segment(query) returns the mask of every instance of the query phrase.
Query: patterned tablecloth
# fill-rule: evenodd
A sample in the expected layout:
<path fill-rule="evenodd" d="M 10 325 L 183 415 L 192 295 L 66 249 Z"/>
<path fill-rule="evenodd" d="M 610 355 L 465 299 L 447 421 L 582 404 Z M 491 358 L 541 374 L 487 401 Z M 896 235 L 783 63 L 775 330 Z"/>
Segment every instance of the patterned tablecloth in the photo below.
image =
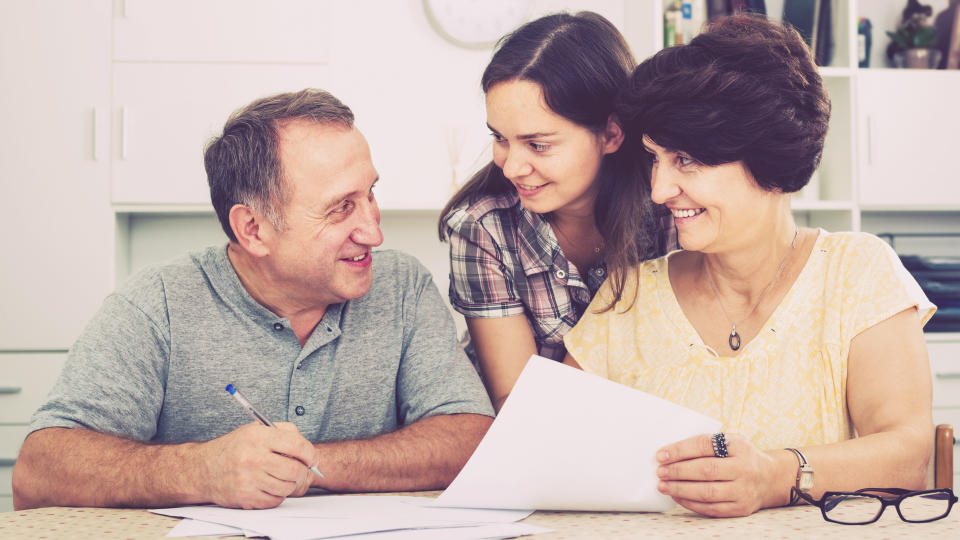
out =
<path fill-rule="evenodd" d="M 879 521 L 871 525 L 851 526 L 825 523 L 816 507 L 791 507 L 765 510 L 745 518 L 713 519 L 699 516 L 679 508 L 666 513 L 536 512 L 523 522 L 554 529 L 552 533 L 541 534 L 530 538 L 550 540 L 641 538 L 669 538 L 705 540 L 718 538 L 761 539 L 825 538 L 887 539 L 896 540 L 919 538 L 960 539 L 960 511 L 955 507 L 951 515 L 941 520 L 925 524 L 912 524 L 901 522 L 894 508 L 888 508 Z M 0 513 L 0 539 L 156 539 L 164 537 L 180 520 L 134 509 L 63 508 L 59 507 Z"/>

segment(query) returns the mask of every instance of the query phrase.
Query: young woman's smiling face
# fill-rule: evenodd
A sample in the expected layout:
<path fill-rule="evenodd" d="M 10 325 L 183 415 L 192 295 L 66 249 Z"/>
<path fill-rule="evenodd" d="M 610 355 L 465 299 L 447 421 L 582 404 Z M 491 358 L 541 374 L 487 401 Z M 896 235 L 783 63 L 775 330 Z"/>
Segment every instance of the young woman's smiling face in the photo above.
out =
<path fill-rule="evenodd" d="M 524 206 L 534 212 L 541 213 L 570 211 L 591 213 L 598 189 L 597 175 L 605 155 L 616 151 L 622 142 L 622 134 L 618 126 L 611 121 L 605 133 L 599 135 L 551 111 L 547 105 L 539 84 L 523 80 L 513 80 L 494 85 L 486 94 L 487 123 L 494 137 L 493 160 L 516 189 Z"/>

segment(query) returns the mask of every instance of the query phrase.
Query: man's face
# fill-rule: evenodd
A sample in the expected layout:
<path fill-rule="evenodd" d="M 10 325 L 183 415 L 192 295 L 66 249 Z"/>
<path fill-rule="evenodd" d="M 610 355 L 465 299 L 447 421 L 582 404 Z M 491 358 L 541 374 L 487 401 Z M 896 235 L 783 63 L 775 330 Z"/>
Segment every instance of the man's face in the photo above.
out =
<path fill-rule="evenodd" d="M 268 250 L 267 265 L 270 280 L 286 298 L 287 305 L 312 308 L 358 298 L 367 293 L 372 283 L 371 249 L 381 244 L 383 237 L 379 227 L 380 213 L 372 191 L 378 175 L 372 163 L 367 142 L 357 128 L 299 120 L 285 123 L 279 130 L 281 159 L 287 200 L 283 210 L 285 229 L 279 232 L 267 223 L 261 226 L 261 235 Z"/>

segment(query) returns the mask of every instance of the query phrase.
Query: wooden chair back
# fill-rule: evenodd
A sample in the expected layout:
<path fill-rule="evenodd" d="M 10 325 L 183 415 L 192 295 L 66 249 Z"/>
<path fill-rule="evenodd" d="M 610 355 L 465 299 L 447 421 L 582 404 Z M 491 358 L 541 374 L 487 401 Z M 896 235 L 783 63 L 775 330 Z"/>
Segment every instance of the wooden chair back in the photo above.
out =
<path fill-rule="evenodd" d="M 935 435 L 934 460 L 934 487 L 938 489 L 943 488 L 953 488 L 953 456 L 954 438 L 953 427 L 949 424 L 941 424 L 936 426 Z"/>

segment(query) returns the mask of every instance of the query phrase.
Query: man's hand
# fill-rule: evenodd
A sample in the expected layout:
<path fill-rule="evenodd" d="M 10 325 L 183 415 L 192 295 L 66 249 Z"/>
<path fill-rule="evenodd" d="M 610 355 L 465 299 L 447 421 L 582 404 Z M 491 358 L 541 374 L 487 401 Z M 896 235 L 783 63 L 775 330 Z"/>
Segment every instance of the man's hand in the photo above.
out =
<path fill-rule="evenodd" d="M 254 423 L 244 425 L 229 433 L 199 446 L 200 462 L 203 469 L 201 483 L 210 500 L 219 506 L 249 509 L 276 507 L 287 497 L 303 495 L 311 485 L 314 475 L 308 468 L 319 464 L 319 451 L 301 435 L 293 423 L 282 422 L 273 428 Z"/>

